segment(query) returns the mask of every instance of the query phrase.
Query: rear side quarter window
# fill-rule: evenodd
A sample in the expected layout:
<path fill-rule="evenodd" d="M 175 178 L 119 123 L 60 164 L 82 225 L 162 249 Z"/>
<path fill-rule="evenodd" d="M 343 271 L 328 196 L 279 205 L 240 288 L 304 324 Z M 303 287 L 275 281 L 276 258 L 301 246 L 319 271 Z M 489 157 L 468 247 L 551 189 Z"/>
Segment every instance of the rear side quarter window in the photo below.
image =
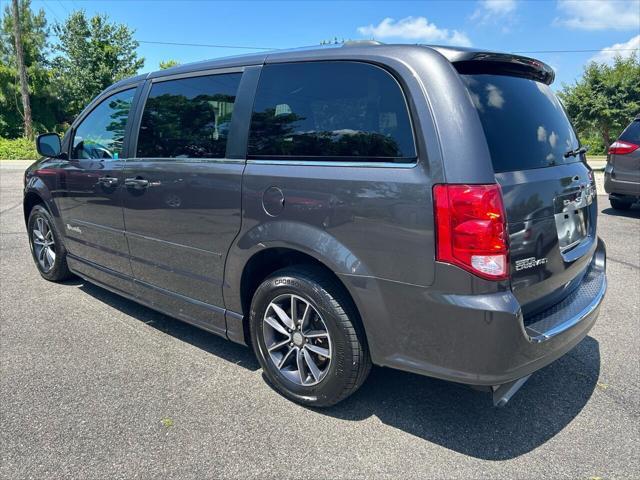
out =
<path fill-rule="evenodd" d="M 248 158 L 287 159 L 295 158 L 313 161 L 325 160 L 413 162 L 416 157 L 412 127 L 405 98 L 399 84 L 391 74 L 377 66 L 356 62 L 308 62 L 300 63 L 267 65 L 263 68 L 256 95 L 252 117 L 248 149 Z"/>
<path fill-rule="evenodd" d="M 640 144 L 640 118 L 630 123 L 627 127 L 620 135 L 619 139 L 623 141 L 635 144 Z"/>

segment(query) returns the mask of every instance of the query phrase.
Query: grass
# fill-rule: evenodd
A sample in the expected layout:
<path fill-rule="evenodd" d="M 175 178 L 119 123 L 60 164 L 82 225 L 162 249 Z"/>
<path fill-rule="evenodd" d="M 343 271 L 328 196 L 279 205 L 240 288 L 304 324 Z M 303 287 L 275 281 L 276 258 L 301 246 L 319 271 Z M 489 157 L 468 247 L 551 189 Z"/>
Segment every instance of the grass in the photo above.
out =
<path fill-rule="evenodd" d="M 0 159 L 7 160 L 35 160 L 39 158 L 39 156 L 36 150 L 34 140 L 32 140 L 25 138 L 10 139 L 0 138 Z"/>
<path fill-rule="evenodd" d="M 175 425 L 173 419 L 166 417 L 161 419 L 161 422 L 164 427 L 169 428 Z"/>

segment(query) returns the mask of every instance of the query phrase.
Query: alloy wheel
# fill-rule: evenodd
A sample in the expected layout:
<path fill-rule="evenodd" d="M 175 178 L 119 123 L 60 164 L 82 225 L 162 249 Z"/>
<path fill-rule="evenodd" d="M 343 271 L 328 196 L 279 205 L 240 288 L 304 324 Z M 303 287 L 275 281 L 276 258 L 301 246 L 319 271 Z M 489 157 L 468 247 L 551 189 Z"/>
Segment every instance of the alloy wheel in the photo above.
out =
<path fill-rule="evenodd" d="M 39 215 L 32 230 L 32 242 L 35 256 L 41 268 L 45 273 L 50 271 L 54 266 L 56 257 L 55 248 L 55 242 L 52 229 L 48 221 Z"/>
<path fill-rule="evenodd" d="M 307 300 L 300 296 L 292 294 L 284 294 L 277 297 L 268 305 L 263 318 L 263 336 L 270 360 L 283 376 L 292 382 L 304 386 L 312 386 L 318 384 L 328 373 L 331 361 L 332 348 L 330 335 L 322 317 L 316 308 Z"/>

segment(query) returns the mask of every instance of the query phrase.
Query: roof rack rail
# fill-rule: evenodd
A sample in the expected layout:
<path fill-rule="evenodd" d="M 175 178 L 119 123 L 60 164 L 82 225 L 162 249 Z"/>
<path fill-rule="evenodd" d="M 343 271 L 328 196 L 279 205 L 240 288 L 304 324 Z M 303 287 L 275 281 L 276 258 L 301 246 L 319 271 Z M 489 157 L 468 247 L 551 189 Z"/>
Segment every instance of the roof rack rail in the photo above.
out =
<path fill-rule="evenodd" d="M 378 45 L 383 45 L 383 42 L 382 42 L 375 40 L 348 40 L 343 42 L 342 46 L 359 46 Z"/>

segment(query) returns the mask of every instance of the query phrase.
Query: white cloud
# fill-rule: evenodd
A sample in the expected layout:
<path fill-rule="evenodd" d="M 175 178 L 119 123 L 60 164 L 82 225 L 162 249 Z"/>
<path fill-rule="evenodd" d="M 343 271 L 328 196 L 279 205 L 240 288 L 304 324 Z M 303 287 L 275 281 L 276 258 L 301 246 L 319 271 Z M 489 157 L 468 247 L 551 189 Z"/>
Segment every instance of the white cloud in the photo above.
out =
<path fill-rule="evenodd" d="M 558 0 L 557 6 L 564 16 L 555 19 L 554 24 L 574 29 L 593 30 L 636 30 L 640 29 L 640 0 Z"/>
<path fill-rule="evenodd" d="M 516 7 L 516 0 L 482 0 L 481 3 L 484 9 L 492 13 L 499 14 L 506 14 L 515 11 Z"/>
<path fill-rule="evenodd" d="M 640 58 L 640 35 L 637 35 L 629 40 L 629 41 L 612 45 L 603 49 L 588 61 L 594 61 L 600 63 L 606 63 L 611 64 L 616 56 L 620 56 L 626 58 L 634 55 Z"/>
<path fill-rule="evenodd" d="M 537 140 L 540 142 L 546 142 L 547 138 L 547 133 L 545 128 L 543 127 L 545 126 L 538 126 L 537 131 Z"/>
<path fill-rule="evenodd" d="M 497 87 L 492 84 L 487 84 L 486 88 L 488 95 L 488 102 L 487 100 L 488 105 L 498 109 L 501 109 L 505 101 L 502 94 L 502 91 Z"/>
<path fill-rule="evenodd" d="M 517 5 L 515 0 L 481 0 L 471 17 L 472 20 L 482 24 L 486 24 L 509 21 L 513 21 Z"/>
<path fill-rule="evenodd" d="M 418 42 L 439 42 L 461 46 L 471 46 L 471 41 L 464 33 L 456 30 L 442 29 L 437 27 L 434 23 L 430 23 L 425 17 L 412 17 L 410 16 L 397 21 L 392 18 L 388 17 L 384 19 L 377 25 L 369 24 L 371 25 L 358 27 L 357 31 L 364 36 L 369 36 L 378 39 L 394 38 L 408 40 L 412 40 Z"/>

